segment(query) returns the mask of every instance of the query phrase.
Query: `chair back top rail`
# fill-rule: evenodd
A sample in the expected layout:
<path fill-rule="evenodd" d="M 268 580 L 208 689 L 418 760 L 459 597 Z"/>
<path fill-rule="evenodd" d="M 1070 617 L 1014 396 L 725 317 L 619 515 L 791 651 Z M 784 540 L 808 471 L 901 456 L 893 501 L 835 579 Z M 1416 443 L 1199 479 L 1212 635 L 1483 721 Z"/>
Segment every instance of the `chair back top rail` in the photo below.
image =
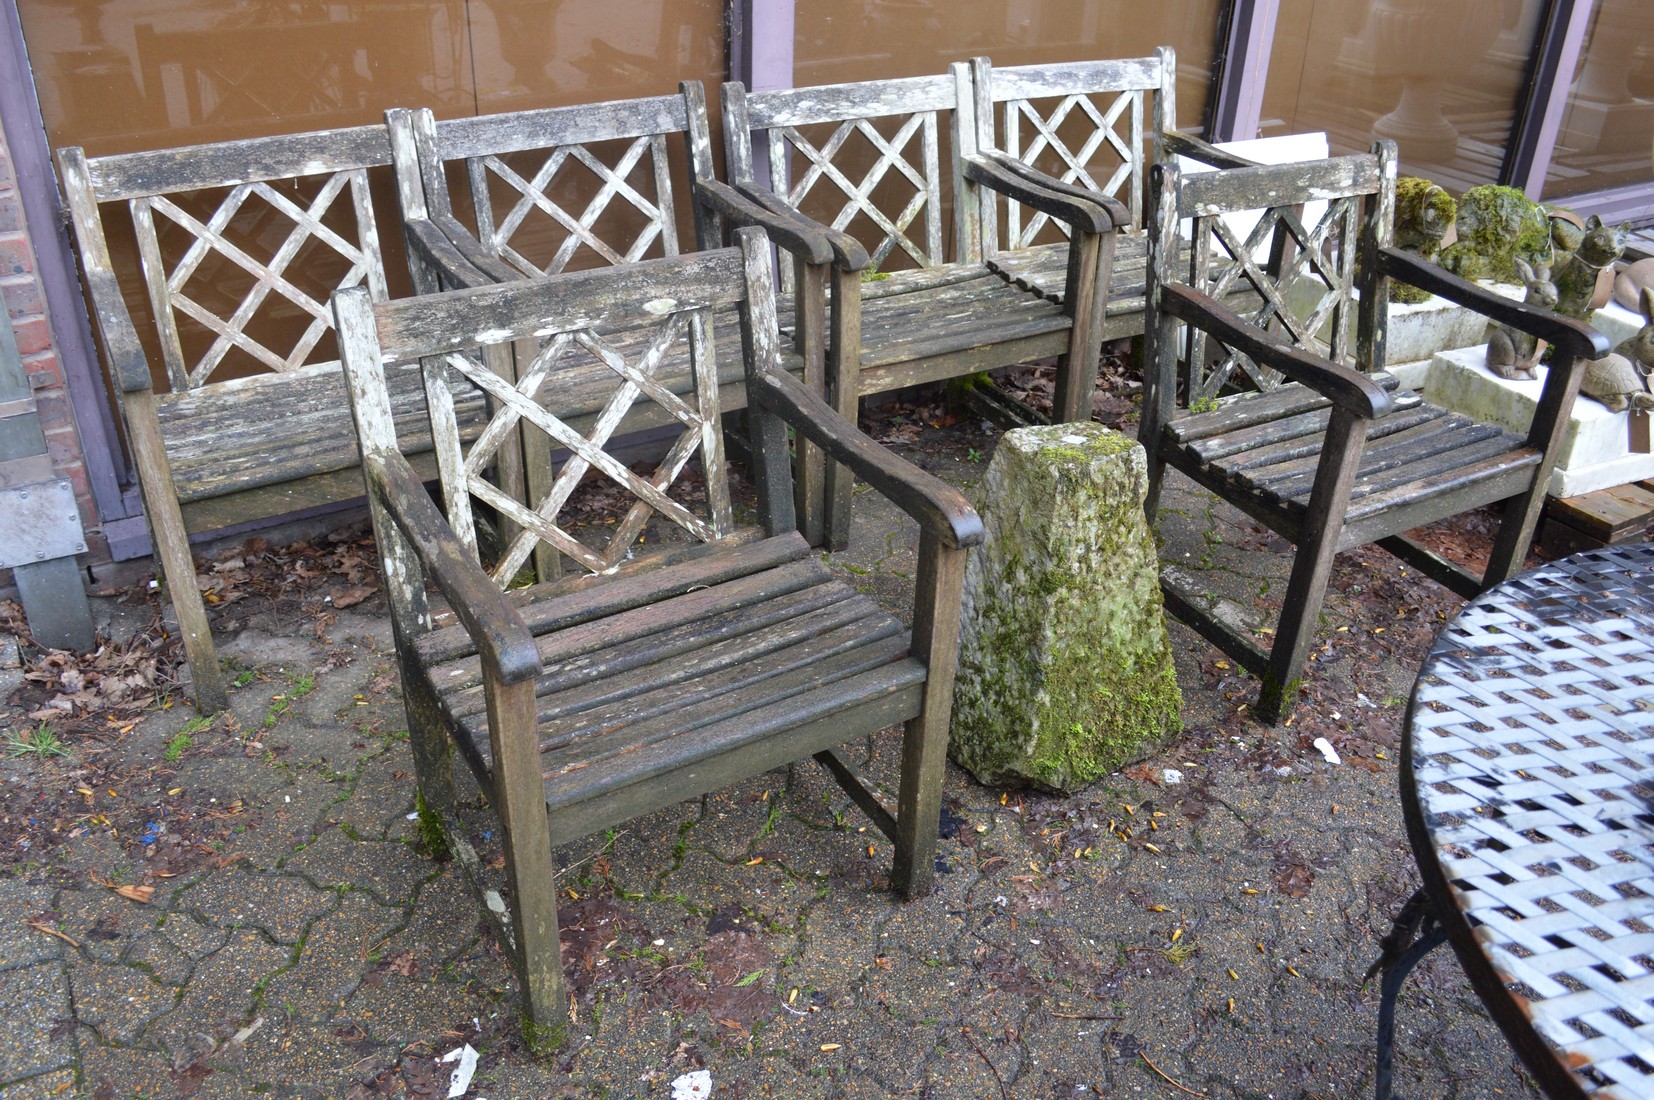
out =
<path fill-rule="evenodd" d="M 149 364 L 122 290 L 105 231 L 101 203 L 127 202 L 139 250 L 139 272 L 149 299 L 169 387 L 179 393 L 211 385 L 228 360 L 280 374 L 312 365 L 333 323 L 325 298 L 335 289 L 362 284 L 379 300 L 388 295 L 367 171 L 391 163 L 386 127 L 378 125 L 91 158 L 76 146 L 58 151 L 59 166 L 104 348 L 123 392 L 151 388 Z M 324 288 L 316 278 L 318 249 L 333 256 L 334 278 Z M 301 322 L 270 323 L 275 314 L 296 312 Z"/>

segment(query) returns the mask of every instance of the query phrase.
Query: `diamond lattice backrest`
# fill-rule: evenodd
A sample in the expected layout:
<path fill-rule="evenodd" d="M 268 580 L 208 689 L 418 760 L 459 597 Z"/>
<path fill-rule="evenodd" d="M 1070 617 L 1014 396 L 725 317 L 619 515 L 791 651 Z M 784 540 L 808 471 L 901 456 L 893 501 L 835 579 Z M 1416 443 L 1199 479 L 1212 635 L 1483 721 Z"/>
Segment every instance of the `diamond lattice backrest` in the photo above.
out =
<path fill-rule="evenodd" d="M 368 168 L 390 163 L 384 127 L 363 128 L 83 160 L 76 149 L 65 151 L 66 187 L 85 190 L 70 197 L 78 221 L 87 204 L 126 202 L 140 270 L 118 275 L 110 254 L 123 252 L 124 231 L 102 236 L 102 226 L 84 218 L 82 249 L 101 323 L 130 322 L 127 306 L 96 300 L 118 288 L 128 302 L 137 293 L 146 296 L 171 390 L 177 392 L 248 374 L 289 371 L 337 360 L 328 299 L 335 290 L 364 284 L 376 299 L 386 298 L 385 278 L 368 186 Z"/>
<path fill-rule="evenodd" d="M 488 565 L 496 581 L 506 587 L 542 542 L 587 571 L 608 572 L 627 558 L 642 537 L 714 540 L 732 531 L 732 513 L 722 447 L 714 325 L 736 324 L 746 285 L 741 251 L 725 250 L 387 303 L 375 310 L 383 362 L 421 362 L 448 520 L 463 542 L 476 552 L 478 506 L 493 512 L 504 536 L 504 551 Z M 530 477 L 532 502 L 517 500 L 491 476 L 510 447 L 524 447 L 528 432 L 548 438 L 552 467 L 543 478 Z M 462 442 L 448 393 L 461 379 L 489 395 L 491 416 L 469 447 Z M 665 424 L 664 456 L 629 464 L 612 451 L 618 428 L 639 422 Z M 501 360 L 514 361 L 510 378 L 491 367 Z M 490 355 L 494 348 L 513 348 L 514 356 Z M 353 379 L 362 370 L 346 356 Z M 649 532 L 652 519 L 665 525 Z"/>
<path fill-rule="evenodd" d="M 953 109 L 957 102 L 954 80 L 946 75 L 751 93 L 744 93 L 737 84 L 725 86 L 726 140 L 743 142 L 760 133 L 767 152 L 770 188 L 793 206 L 818 221 L 851 234 L 865 246 L 878 270 L 933 266 L 943 262 L 942 180 L 938 128 L 939 112 Z"/>
<path fill-rule="evenodd" d="M 1167 186 L 1175 186 L 1175 279 L 1219 300 L 1246 319 L 1284 341 L 1343 364 L 1354 360 L 1358 257 L 1366 203 L 1377 201 L 1386 174 L 1377 156 L 1357 155 L 1312 162 L 1187 175 L 1167 170 Z M 1182 356 L 1191 403 L 1237 389 L 1273 390 L 1283 382 L 1280 375 L 1189 325 Z M 1305 221 L 1305 204 L 1325 202 L 1318 217 Z"/>
<path fill-rule="evenodd" d="M 678 255 L 680 246 L 673 196 L 673 172 L 684 169 L 669 162 L 670 138 L 681 143 L 688 127 L 686 94 L 436 122 L 432 140 L 438 162 L 463 162 L 478 236 L 487 250 L 530 276 Z M 446 180 L 434 205 L 446 206 Z"/>
<path fill-rule="evenodd" d="M 972 60 L 981 142 L 1069 184 L 1118 199 L 1132 211 L 1134 227 L 1143 225 L 1144 171 L 1152 150 L 1146 149 L 1145 115 L 1157 131 L 1173 127 L 1172 81 L 1176 62 L 1169 47 L 1152 56 L 1125 60 L 993 68 L 986 57 Z M 1004 247 L 1021 249 L 1066 229 L 1047 216 L 1010 201 L 1006 205 Z"/>

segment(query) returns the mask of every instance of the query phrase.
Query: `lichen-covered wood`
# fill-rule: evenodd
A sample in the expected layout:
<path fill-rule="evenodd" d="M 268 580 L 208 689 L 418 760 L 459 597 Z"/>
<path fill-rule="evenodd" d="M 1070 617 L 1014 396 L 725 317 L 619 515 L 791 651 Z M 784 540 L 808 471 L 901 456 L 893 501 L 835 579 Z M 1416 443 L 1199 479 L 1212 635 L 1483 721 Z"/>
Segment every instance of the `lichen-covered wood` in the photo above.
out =
<path fill-rule="evenodd" d="M 533 1047 L 556 1046 L 568 1021 L 558 949 L 553 846 L 814 754 L 894 844 L 891 885 L 905 897 L 928 893 L 933 874 L 965 552 L 981 538 L 981 522 L 961 493 L 877 446 L 781 369 L 768 243 L 750 228 L 734 248 L 376 303 L 360 288 L 333 299 L 370 506 L 393 617 L 424 831 L 439 834 L 481 892 L 517 970 L 525 1035 Z M 911 628 L 833 575 L 796 532 L 787 444 L 789 429 L 845 464 L 919 523 L 922 538 Z M 734 526 L 720 424 L 717 324 L 738 328 L 761 530 Z M 420 363 L 441 472 L 443 511 L 439 511 L 400 451 L 385 375 L 387 364 Z M 490 890 L 456 813 L 450 761 L 457 750 L 501 820 L 509 892 Z M 514 431 L 545 434 L 570 456 L 536 480 L 545 493 L 520 503 L 480 475 Z M 639 473 L 616 459 L 606 447 L 631 407 L 661 406 L 680 430 L 656 469 Z M 903 724 L 902 763 L 894 806 L 834 753 L 834 745 Z M 589 378 L 580 360 L 598 360 L 612 394 L 590 426 L 578 430 L 559 414 L 564 377 Z M 473 507 L 494 508 L 517 532 L 491 574 L 478 562 Z M 468 446 L 455 420 L 450 390 L 461 378 L 491 395 L 492 419 Z M 625 499 L 612 520 L 566 514 L 571 492 L 590 477 Z M 579 574 L 503 592 L 539 542 Z M 492 373 L 484 347 L 519 346 L 524 370 L 512 381 Z M 452 625 L 437 623 L 428 587 L 449 604 Z M 692 383 L 680 393 L 662 379 L 685 364 Z M 704 492 L 683 491 L 692 463 Z"/>
<path fill-rule="evenodd" d="M 1148 474 L 1143 449 L 1134 440 L 1094 423 L 1021 428 L 1007 434 L 993 456 L 983 485 L 986 540 L 972 555 L 966 573 L 965 617 L 951 742 L 953 759 L 986 784 L 1025 784 L 1069 794 L 1151 751 L 1180 729 L 1181 699 L 1164 622 L 1154 542 L 1143 516 Z"/>

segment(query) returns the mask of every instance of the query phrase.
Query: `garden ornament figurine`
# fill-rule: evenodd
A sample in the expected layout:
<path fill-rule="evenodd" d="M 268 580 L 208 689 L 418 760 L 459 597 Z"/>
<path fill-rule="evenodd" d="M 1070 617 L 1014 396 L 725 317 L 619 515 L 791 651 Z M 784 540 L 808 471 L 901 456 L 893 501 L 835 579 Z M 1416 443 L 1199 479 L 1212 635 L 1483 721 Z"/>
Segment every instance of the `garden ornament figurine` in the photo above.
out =
<path fill-rule="evenodd" d="M 1586 219 L 1583 235 L 1576 250 L 1556 265 L 1557 312 L 1580 319 L 1587 319 L 1593 308 L 1602 272 L 1610 267 L 1622 254 L 1630 227 L 1628 222 L 1616 227 L 1604 224 L 1596 214 Z"/>
<path fill-rule="evenodd" d="M 1394 242 L 1397 247 L 1428 261 L 1435 261 L 1446 233 L 1453 226 L 1457 213 L 1457 204 L 1445 189 L 1429 180 L 1413 177 L 1398 179 Z M 1391 301 L 1405 303 L 1421 303 L 1432 296 L 1427 292 L 1397 281 L 1391 288 Z"/>
<path fill-rule="evenodd" d="M 1535 369 L 1542 350 L 1539 339 L 1501 324 L 1495 327 L 1487 345 L 1486 362 L 1488 369 L 1501 378 L 1529 380 L 1536 378 Z M 1514 265 L 1527 290 L 1524 300 L 1526 304 L 1546 309 L 1554 308 L 1557 301 L 1557 287 L 1550 279 L 1548 266 L 1532 266 L 1525 259 L 1515 258 Z"/>

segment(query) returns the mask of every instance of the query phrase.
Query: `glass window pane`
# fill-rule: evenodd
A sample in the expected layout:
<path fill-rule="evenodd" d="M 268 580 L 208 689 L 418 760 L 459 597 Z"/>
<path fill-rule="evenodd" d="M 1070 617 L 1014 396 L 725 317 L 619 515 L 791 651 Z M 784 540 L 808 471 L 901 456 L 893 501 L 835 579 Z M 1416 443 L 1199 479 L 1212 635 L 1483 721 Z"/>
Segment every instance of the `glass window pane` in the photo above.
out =
<path fill-rule="evenodd" d="M 94 155 L 379 122 L 388 106 L 429 106 L 445 117 L 674 92 L 680 79 L 698 78 L 716 86 L 724 74 L 723 0 L 618 0 L 600 5 L 559 3 L 552 0 L 405 0 L 297 4 L 201 3 L 197 0 L 19 0 L 20 15 L 50 140 L 54 146 L 80 144 Z"/>
<path fill-rule="evenodd" d="M 1544 188 L 1544 198 L 1552 199 L 1603 189 L 1649 183 L 1654 177 L 1654 7 L 1645 0 L 1601 0 L 1592 18 L 1576 77 L 1571 88 Z M 1648 213 L 1654 217 L 1654 199 L 1651 195 Z"/>
<path fill-rule="evenodd" d="M 985 54 L 999 67 L 1071 60 L 1100 60 L 1146 56 L 1162 44 L 1176 48 L 1179 65 L 1179 124 L 1184 130 L 1200 131 L 1217 43 L 1220 0 L 1194 0 L 1148 6 L 1128 0 L 1012 0 L 1007 4 L 961 4 L 947 0 L 796 0 L 795 83 L 802 86 L 942 73 L 950 62 Z"/>
<path fill-rule="evenodd" d="M 1496 181 L 1517 114 L 1519 96 L 1544 5 L 1535 0 L 1282 0 L 1264 97 L 1261 135 L 1325 130 L 1335 155 L 1366 150 L 1377 137 L 1398 142 L 1403 173 L 1427 177 L 1454 191 Z"/>

